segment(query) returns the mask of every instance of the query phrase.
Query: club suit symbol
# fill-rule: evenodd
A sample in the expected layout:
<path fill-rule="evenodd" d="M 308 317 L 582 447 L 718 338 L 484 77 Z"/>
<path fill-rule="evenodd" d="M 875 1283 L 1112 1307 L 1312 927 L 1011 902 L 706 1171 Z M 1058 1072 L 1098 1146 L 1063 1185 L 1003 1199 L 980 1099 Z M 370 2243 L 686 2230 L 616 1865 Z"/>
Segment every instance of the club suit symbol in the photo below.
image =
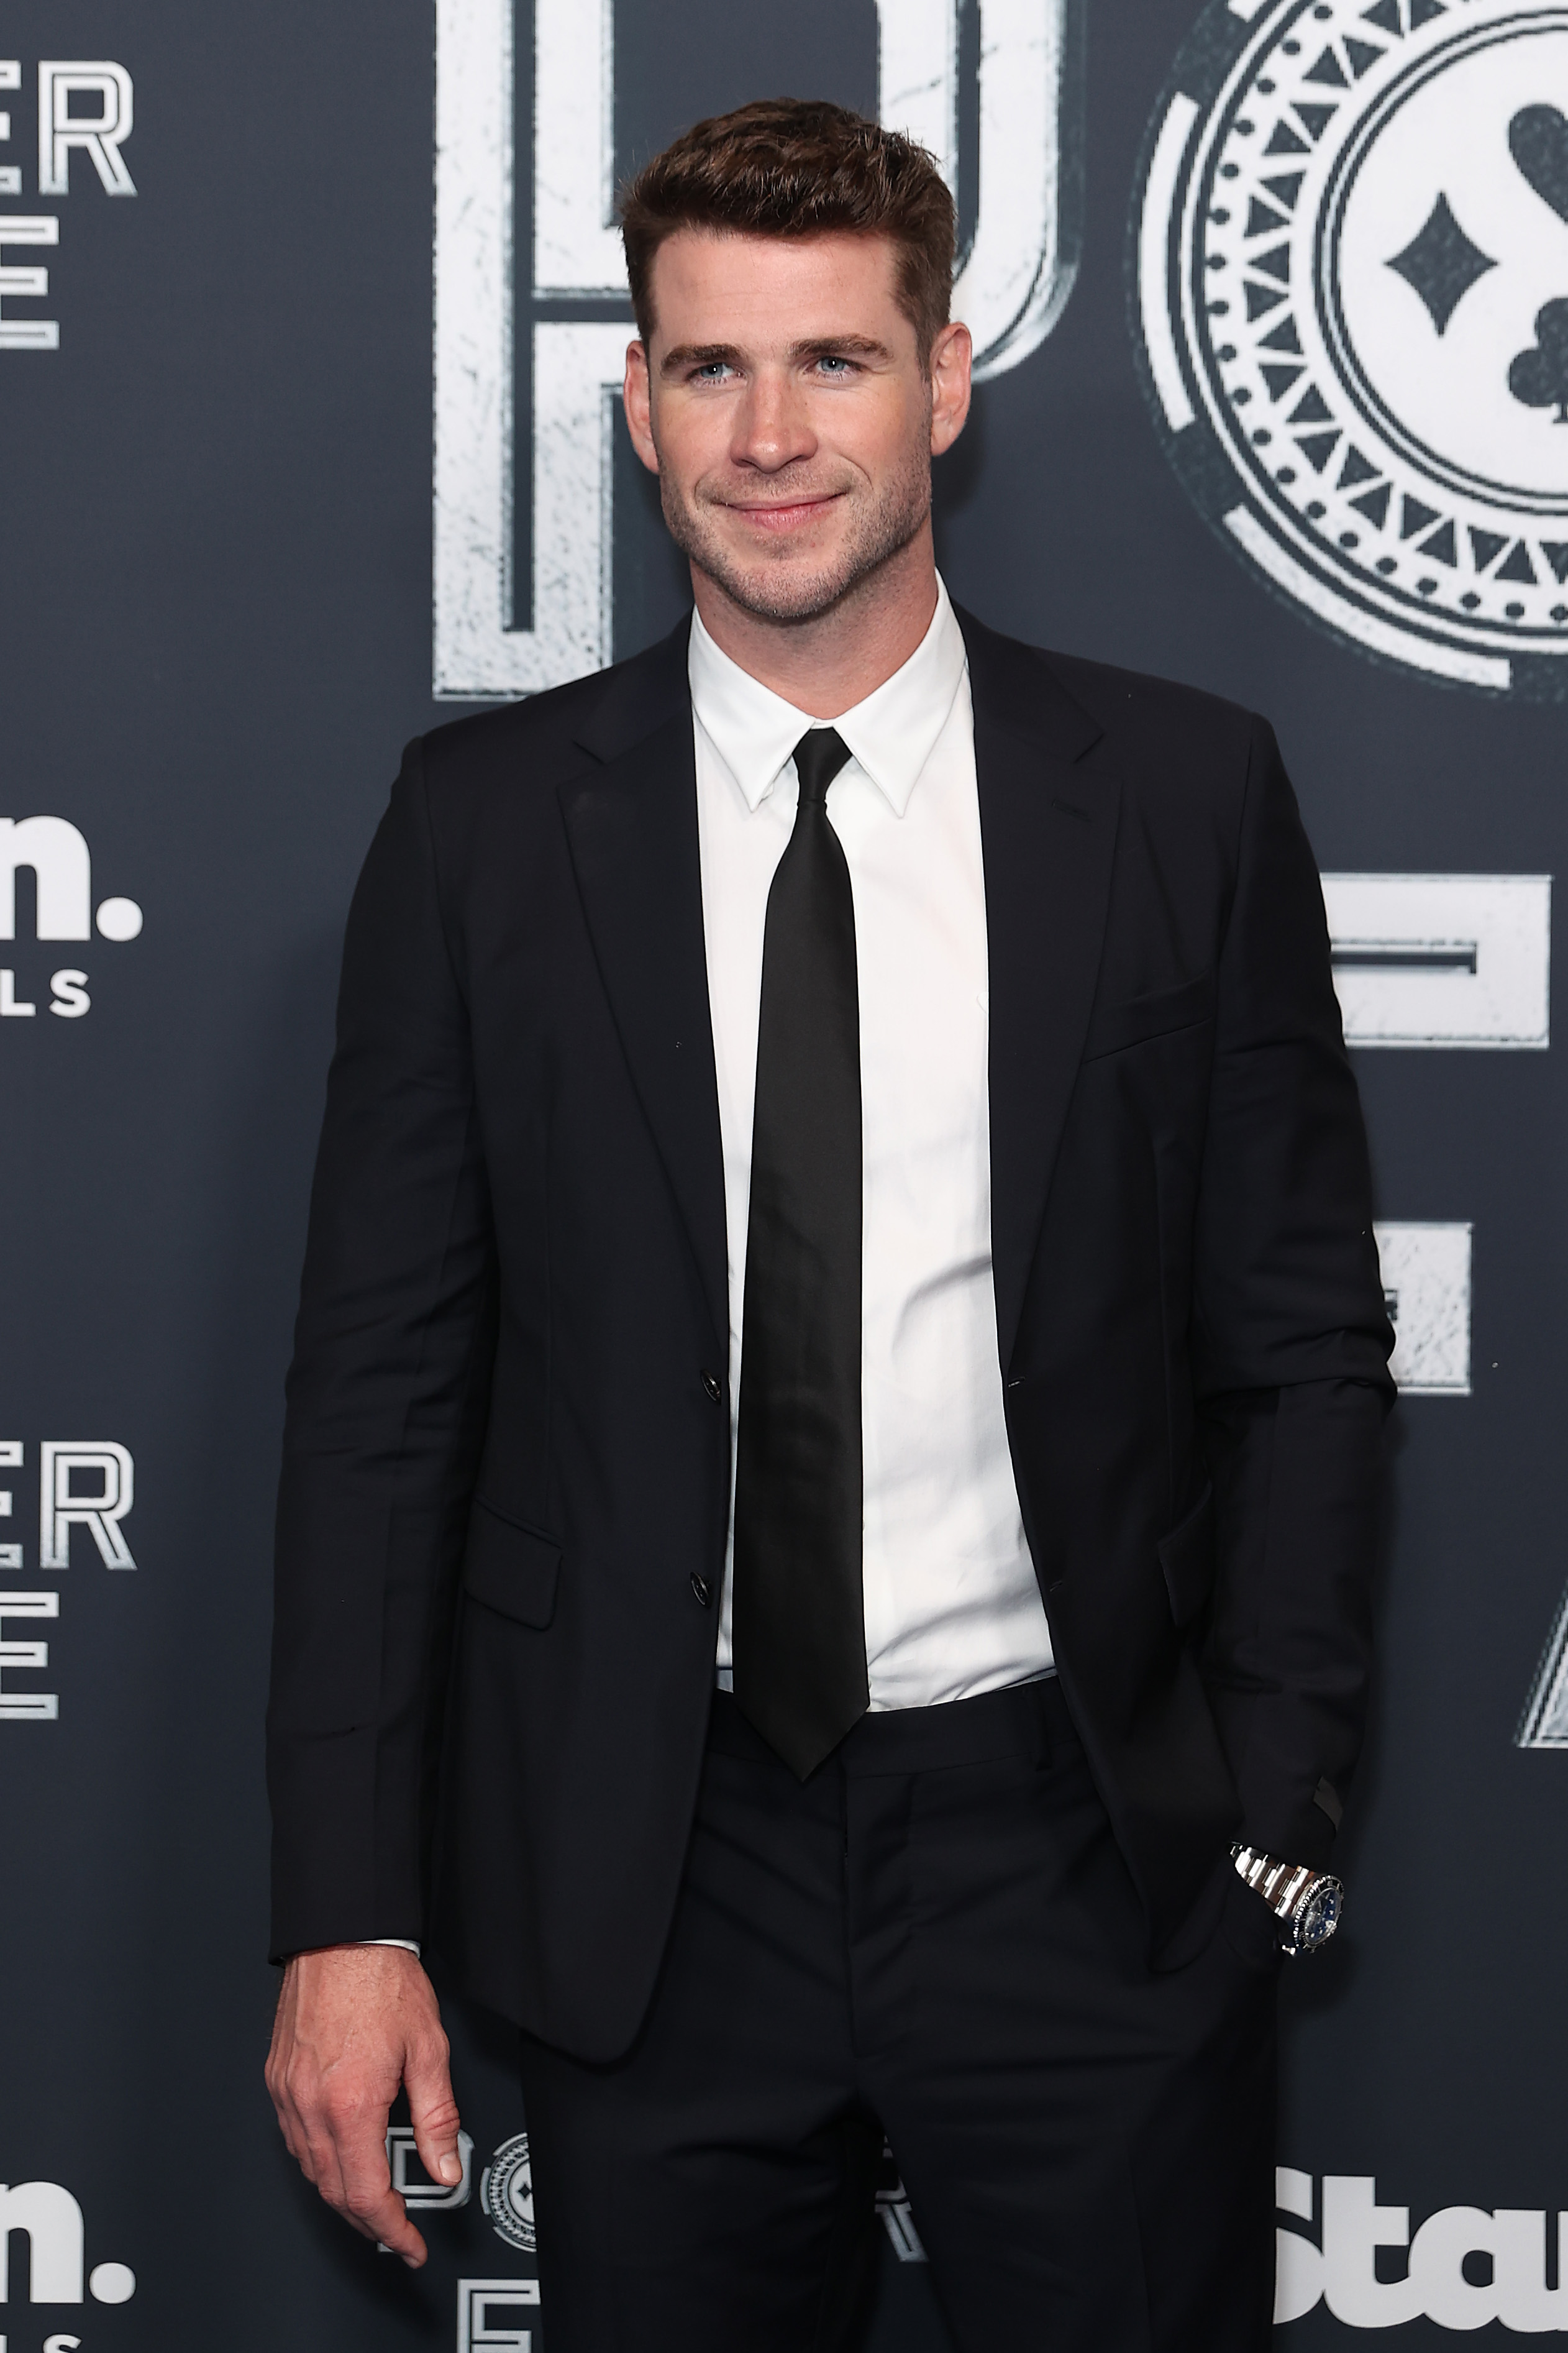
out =
<path fill-rule="evenodd" d="M 1515 357 L 1509 370 L 1509 385 L 1514 397 L 1525 406 L 1537 408 L 1556 407 L 1555 424 L 1568 424 L 1568 300 L 1555 300 L 1542 307 L 1535 322 L 1537 343 Z"/>

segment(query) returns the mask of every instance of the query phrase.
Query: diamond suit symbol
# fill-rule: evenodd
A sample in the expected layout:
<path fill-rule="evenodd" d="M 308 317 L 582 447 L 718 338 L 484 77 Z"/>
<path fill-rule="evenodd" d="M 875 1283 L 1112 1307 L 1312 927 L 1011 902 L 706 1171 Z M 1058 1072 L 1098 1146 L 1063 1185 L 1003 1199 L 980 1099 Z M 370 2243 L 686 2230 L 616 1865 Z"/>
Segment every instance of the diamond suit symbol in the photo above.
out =
<path fill-rule="evenodd" d="M 1444 195 L 1439 195 L 1423 228 L 1405 249 L 1386 264 L 1408 282 L 1427 308 L 1438 334 L 1442 335 L 1462 299 L 1487 272 L 1499 266 L 1467 236 Z"/>

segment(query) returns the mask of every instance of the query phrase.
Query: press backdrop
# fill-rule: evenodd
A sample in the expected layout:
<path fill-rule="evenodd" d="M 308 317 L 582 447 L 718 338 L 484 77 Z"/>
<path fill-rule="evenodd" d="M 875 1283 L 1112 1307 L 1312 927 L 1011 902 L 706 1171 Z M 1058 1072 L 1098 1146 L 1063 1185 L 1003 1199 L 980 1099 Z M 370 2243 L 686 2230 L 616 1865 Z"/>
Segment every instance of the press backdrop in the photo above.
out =
<path fill-rule="evenodd" d="M 345 906 L 405 738 L 479 702 L 571 676 L 662 632 L 684 596 L 614 398 L 626 313 L 605 203 L 611 181 L 697 116 L 765 92 L 826 93 L 920 132 L 954 179 L 969 255 L 958 297 L 986 359 L 969 433 L 938 472 L 940 558 L 954 593 L 993 624 L 1036 641 L 1187 680 L 1267 711 L 1279 728 L 1321 867 L 1371 1133 L 1401 1379 L 1373 1731 L 1342 1844 L 1350 1917 L 1325 1957 L 1286 1972 L 1280 2314 L 1302 2353 L 1366 2327 L 1568 2331 L 1562 2038 L 1568 1703 L 1563 1692 L 1563 1078 L 1549 1045 L 1550 883 L 1563 849 L 1568 546 L 1568 16 L 1539 0 L 264 0 L 216 11 L 194 0 L 11 0 L 0 37 L 0 1055 L 6 1255 L 0 1379 L 0 2340 L 11 2353 L 542 2346 L 522 2117 L 502 2028 L 453 2010 L 457 2084 L 473 2150 L 462 2203 L 426 2213 L 433 2262 L 415 2279 L 326 2215 L 284 2158 L 259 2080 L 269 2013 L 261 1736 L 279 1409 Z M 890 2153 L 879 2353 L 944 2344 Z"/>

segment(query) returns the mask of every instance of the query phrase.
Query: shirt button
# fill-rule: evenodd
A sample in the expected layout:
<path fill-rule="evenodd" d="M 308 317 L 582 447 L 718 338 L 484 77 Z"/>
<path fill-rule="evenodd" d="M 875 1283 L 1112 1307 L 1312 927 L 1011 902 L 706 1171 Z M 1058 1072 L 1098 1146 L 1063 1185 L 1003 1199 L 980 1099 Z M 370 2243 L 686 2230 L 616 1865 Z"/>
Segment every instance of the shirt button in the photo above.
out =
<path fill-rule="evenodd" d="M 704 1370 L 700 1374 L 701 1386 L 710 1400 L 717 1405 L 721 1401 L 723 1394 L 722 1385 L 717 1377 L 709 1371 Z"/>
<path fill-rule="evenodd" d="M 710 1582 L 695 1572 L 690 1578 L 691 1589 L 699 1604 L 704 1608 L 710 1606 L 711 1589 Z"/>

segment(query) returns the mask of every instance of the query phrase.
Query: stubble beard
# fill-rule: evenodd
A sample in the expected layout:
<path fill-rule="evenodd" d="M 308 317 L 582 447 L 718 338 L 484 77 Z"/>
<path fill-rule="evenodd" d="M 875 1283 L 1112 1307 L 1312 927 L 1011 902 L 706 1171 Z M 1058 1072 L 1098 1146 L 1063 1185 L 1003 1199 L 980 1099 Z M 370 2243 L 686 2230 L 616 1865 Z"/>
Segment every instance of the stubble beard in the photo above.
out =
<path fill-rule="evenodd" d="M 856 501 L 851 527 L 833 554 L 816 564 L 787 547 L 744 562 L 725 542 L 710 516 L 727 502 L 719 498 L 685 500 L 668 470 L 659 475 L 661 503 L 667 526 L 679 549 L 741 608 L 756 618 L 784 624 L 810 622 L 834 610 L 868 583 L 917 536 L 931 508 L 930 458 L 920 448 L 871 501 Z M 773 483 L 773 495 L 786 501 L 793 488 L 785 475 Z M 820 494 L 821 486 L 802 479 L 796 495 Z"/>

